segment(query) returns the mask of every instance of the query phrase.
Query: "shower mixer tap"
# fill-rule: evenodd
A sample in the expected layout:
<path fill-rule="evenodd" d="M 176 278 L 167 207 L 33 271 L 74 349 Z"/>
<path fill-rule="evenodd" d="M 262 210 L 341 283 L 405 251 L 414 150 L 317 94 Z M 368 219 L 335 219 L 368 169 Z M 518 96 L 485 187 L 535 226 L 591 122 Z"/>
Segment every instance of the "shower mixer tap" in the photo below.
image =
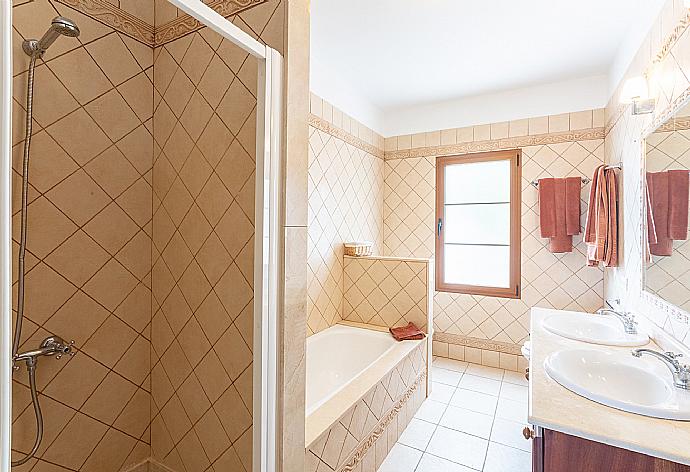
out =
<path fill-rule="evenodd" d="M 76 353 L 73 348 L 74 344 L 74 340 L 72 340 L 68 343 L 59 336 L 51 336 L 44 339 L 41 343 L 38 349 L 32 350 L 17 354 L 13 360 L 15 364 L 20 361 L 25 361 L 29 364 L 35 364 L 40 356 L 53 356 L 57 359 L 61 359 L 65 354 L 73 357 Z M 15 370 L 19 370 L 19 366 L 14 365 Z"/>

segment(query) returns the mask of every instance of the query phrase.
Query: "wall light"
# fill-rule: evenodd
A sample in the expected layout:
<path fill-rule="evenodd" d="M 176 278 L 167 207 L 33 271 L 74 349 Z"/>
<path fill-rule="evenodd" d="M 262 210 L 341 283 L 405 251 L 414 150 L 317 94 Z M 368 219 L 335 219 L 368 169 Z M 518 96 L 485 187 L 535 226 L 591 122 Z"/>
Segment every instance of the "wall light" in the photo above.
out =
<path fill-rule="evenodd" d="M 625 104 L 633 104 L 632 114 L 634 115 L 653 113 L 655 106 L 655 101 L 653 98 L 649 98 L 649 93 L 647 81 L 645 77 L 639 76 L 637 77 L 633 77 L 627 80 L 624 85 L 621 94 L 621 102 Z"/>

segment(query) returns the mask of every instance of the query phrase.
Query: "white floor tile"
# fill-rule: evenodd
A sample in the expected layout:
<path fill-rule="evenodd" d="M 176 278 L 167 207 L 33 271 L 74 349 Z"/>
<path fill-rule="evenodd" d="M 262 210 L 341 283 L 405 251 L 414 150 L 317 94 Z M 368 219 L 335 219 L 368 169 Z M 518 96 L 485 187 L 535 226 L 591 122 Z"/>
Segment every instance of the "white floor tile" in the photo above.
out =
<path fill-rule="evenodd" d="M 438 424 L 447 406 L 448 405 L 428 399 L 422 403 L 414 417 L 431 423 Z"/>
<path fill-rule="evenodd" d="M 452 429 L 483 438 L 489 439 L 491 428 L 493 421 L 493 416 L 472 411 L 462 408 L 458 408 L 450 405 L 446 410 L 439 424 L 448 428 Z"/>
<path fill-rule="evenodd" d="M 436 428 L 436 425 L 419 419 L 413 418 L 403 432 L 398 440 L 399 443 L 423 451 L 425 450 Z"/>
<path fill-rule="evenodd" d="M 440 426 L 436 430 L 427 448 L 427 452 L 451 461 L 479 470 L 482 468 L 488 444 L 486 440 L 457 431 Z"/>
<path fill-rule="evenodd" d="M 495 380 L 502 380 L 504 375 L 504 370 L 496 368 L 481 365 L 473 364 L 469 364 L 465 372 L 465 373 L 478 376 Z"/>
<path fill-rule="evenodd" d="M 471 469 L 439 457 L 438 457 L 425 453 L 422 458 L 417 467 L 416 472 L 476 472 L 475 469 Z"/>
<path fill-rule="evenodd" d="M 483 472 L 530 472 L 532 469 L 531 458 L 531 454 L 520 450 L 492 442 L 489 445 Z"/>
<path fill-rule="evenodd" d="M 462 373 L 454 371 L 448 370 L 433 366 L 432 369 L 432 381 L 434 382 L 441 383 L 455 387 L 457 386 L 463 375 Z"/>
<path fill-rule="evenodd" d="M 377 472 L 413 472 L 416 468 L 422 456 L 422 452 L 416 449 L 412 448 L 396 443 L 393 447 L 384 461 L 379 468 Z"/>
<path fill-rule="evenodd" d="M 501 397 L 506 398 L 510 400 L 517 401 L 527 404 L 528 402 L 528 387 L 516 385 L 508 383 L 503 383 L 500 394 Z"/>
<path fill-rule="evenodd" d="M 467 369 L 468 363 L 451 359 L 446 358 L 436 357 L 433 361 L 433 366 L 462 373 Z"/>
<path fill-rule="evenodd" d="M 512 421 L 523 423 L 526 425 L 528 422 L 528 408 L 526 403 L 510 400 L 504 397 L 499 397 L 495 415 L 496 417 Z"/>
<path fill-rule="evenodd" d="M 498 398 L 494 396 L 461 388 L 458 388 L 451 399 L 450 404 L 451 405 L 490 415 L 494 414 L 496 407 Z"/>
<path fill-rule="evenodd" d="M 527 452 L 531 452 L 531 440 L 526 440 L 522 432 L 526 424 L 507 420 L 500 418 L 495 418 L 491 434 L 491 441 L 523 450 Z"/>
<path fill-rule="evenodd" d="M 503 381 L 506 382 L 518 385 L 527 386 L 528 382 L 525 377 L 525 373 L 523 372 L 505 371 Z"/>
<path fill-rule="evenodd" d="M 460 380 L 459 387 L 462 388 L 496 396 L 498 397 L 501 386 L 501 382 L 499 381 L 467 374 L 465 374 Z"/>
<path fill-rule="evenodd" d="M 436 401 L 447 404 L 449 403 L 456 389 L 454 386 L 444 384 L 437 382 L 432 382 L 432 390 L 429 396 L 430 399 Z"/>

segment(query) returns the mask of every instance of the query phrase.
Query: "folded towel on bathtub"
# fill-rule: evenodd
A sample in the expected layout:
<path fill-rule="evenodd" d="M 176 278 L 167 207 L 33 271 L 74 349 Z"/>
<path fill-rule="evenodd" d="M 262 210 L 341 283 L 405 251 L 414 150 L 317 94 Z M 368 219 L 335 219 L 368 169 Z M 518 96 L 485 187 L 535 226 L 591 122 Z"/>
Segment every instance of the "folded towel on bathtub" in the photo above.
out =
<path fill-rule="evenodd" d="M 403 327 L 389 328 L 391 334 L 397 341 L 410 340 L 416 340 L 423 339 L 426 335 L 413 323 L 409 321 L 408 325 Z"/>

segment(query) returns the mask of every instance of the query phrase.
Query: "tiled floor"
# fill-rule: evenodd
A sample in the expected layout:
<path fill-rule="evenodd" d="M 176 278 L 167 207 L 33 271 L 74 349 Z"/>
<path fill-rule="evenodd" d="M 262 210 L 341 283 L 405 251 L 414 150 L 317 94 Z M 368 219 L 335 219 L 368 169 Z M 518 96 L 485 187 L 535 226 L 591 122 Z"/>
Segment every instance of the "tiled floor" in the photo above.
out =
<path fill-rule="evenodd" d="M 437 357 L 434 361 L 432 374 L 433 386 L 432 396 L 425 401 L 377 472 L 529 472 L 531 468 L 531 442 L 524 439 L 521 432 L 527 424 L 527 382 L 522 374 Z"/>

